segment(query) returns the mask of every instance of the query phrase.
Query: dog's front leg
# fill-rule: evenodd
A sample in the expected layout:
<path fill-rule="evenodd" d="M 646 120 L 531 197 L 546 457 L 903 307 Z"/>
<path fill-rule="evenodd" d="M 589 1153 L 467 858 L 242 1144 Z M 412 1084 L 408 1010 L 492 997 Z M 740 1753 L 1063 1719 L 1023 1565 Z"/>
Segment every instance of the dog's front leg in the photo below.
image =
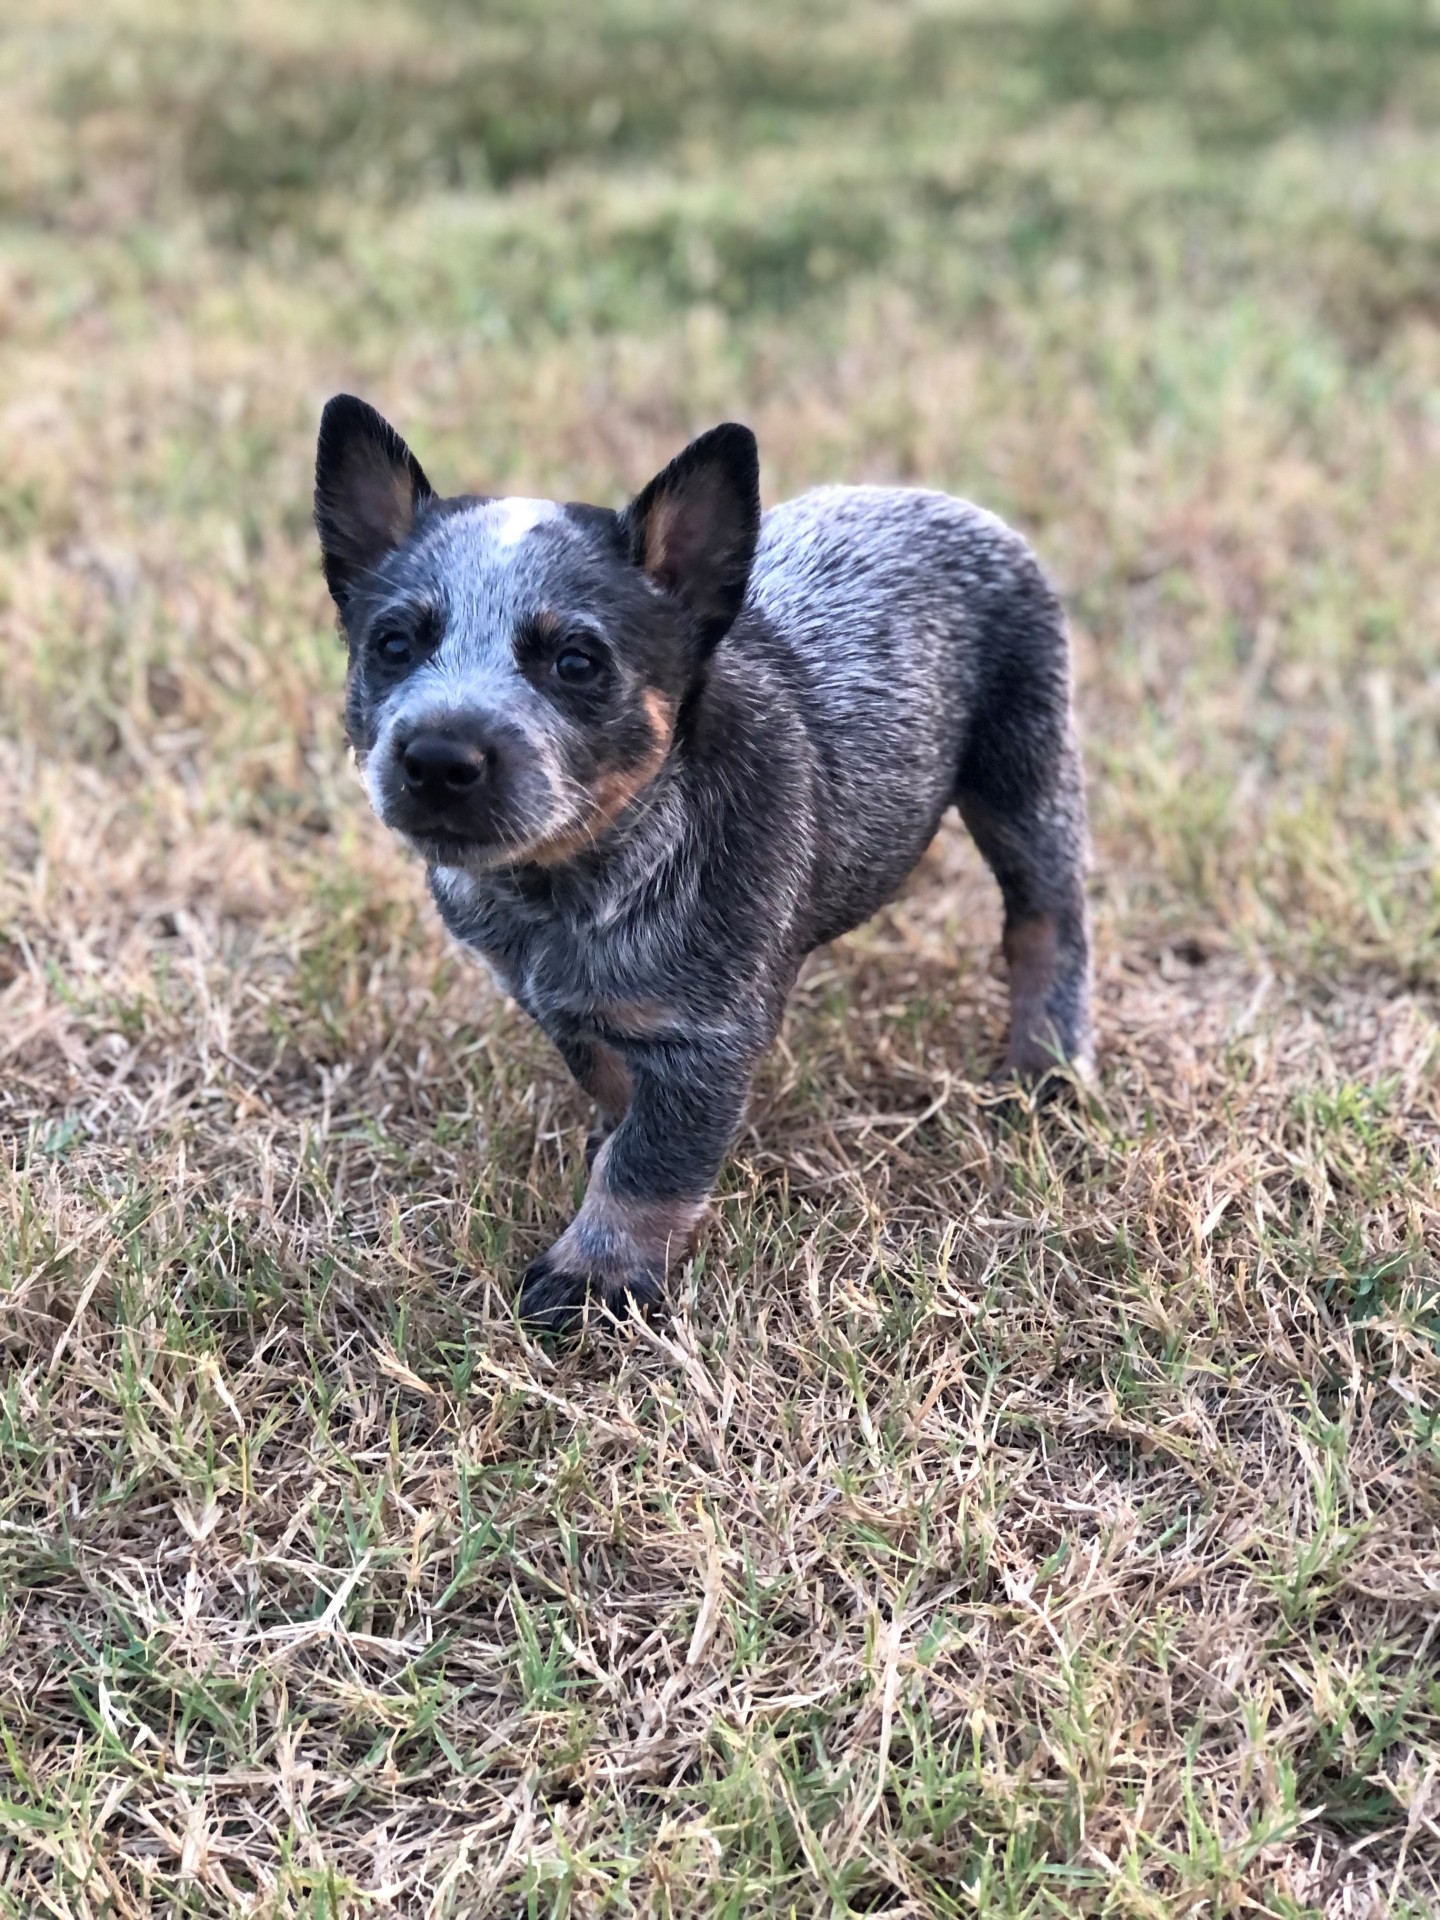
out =
<path fill-rule="evenodd" d="M 684 1252 L 704 1214 L 721 1162 L 742 1117 L 755 1055 L 659 1041 L 626 1049 L 633 1092 L 628 1110 L 596 1154 L 582 1208 L 560 1239 L 527 1269 L 520 1288 L 519 1312 L 523 1320 L 555 1332 L 575 1324 L 589 1300 L 622 1317 L 631 1301 L 642 1310 L 659 1302 L 667 1266 Z"/>
<path fill-rule="evenodd" d="M 556 1037 L 555 1043 L 576 1082 L 594 1101 L 597 1109 L 596 1122 L 586 1136 L 586 1168 L 593 1168 L 599 1149 L 625 1116 L 633 1096 L 633 1084 L 630 1069 L 615 1048 L 597 1039 L 569 1035 Z"/>

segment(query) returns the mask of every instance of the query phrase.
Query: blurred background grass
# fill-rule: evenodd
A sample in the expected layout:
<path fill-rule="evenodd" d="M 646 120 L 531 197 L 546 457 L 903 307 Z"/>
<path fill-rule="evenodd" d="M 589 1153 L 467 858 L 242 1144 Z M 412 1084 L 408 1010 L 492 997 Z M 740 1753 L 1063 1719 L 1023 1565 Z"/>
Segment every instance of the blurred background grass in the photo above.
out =
<path fill-rule="evenodd" d="M 817 1912 L 1329 1912 L 1434 1912 L 1434 1680 L 1440 933 L 1440 11 L 1432 0 L 550 0 L 24 1 L 0 22 L 0 1126 L 11 1160 L 0 1183 L 0 1646 L 9 1778 L 0 1799 L 0 1911 L 358 1913 L 389 1885 L 398 1911 Z M 946 834 L 903 903 L 812 968 L 760 1090 L 709 1253 L 677 1286 L 691 1353 L 540 1363 L 508 1326 L 508 1278 L 567 1203 L 584 1119 L 546 1052 L 444 949 L 416 874 L 372 823 L 342 750 L 339 650 L 308 524 L 313 432 L 324 398 L 364 392 L 406 432 L 436 484 L 620 501 L 699 427 L 736 415 L 758 428 L 768 501 L 820 480 L 896 479 L 957 490 L 1012 518 L 1037 543 L 1071 610 L 1095 824 L 1102 1108 L 997 1137 L 972 1089 L 1001 1037 L 993 891 L 958 832 Z M 887 1774 L 873 1762 L 885 1658 L 901 1702 Z M 702 1594 L 724 1576 L 714 1649 L 687 1663 Z M 680 1460 L 692 1501 L 656 1496 L 654 1457 Z M 305 1638 L 344 1586 L 333 1635 Z"/>
<path fill-rule="evenodd" d="M 1410 976 L 1430 969 L 1436 914 L 1427 773 L 1435 747 L 1433 535 L 1440 226 L 1435 218 L 1440 24 L 1427 0 L 1064 5 L 642 5 L 178 6 L 128 0 L 81 11 L 52 0 L 4 36 L 0 156 L 7 451 L 0 514 L 8 539 L 157 535 L 192 574 L 243 554 L 261 600 L 305 544 L 307 449 L 316 406 L 330 387 L 357 385 L 391 408 L 447 481 L 617 497 L 676 436 L 726 411 L 756 417 L 772 499 L 819 477 L 897 478 L 952 487 L 1015 517 L 1041 544 L 1114 693 L 1092 712 L 1102 808 L 1153 845 L 1143 868 L 1196 907 L 1249 921 L 1334 961 L 1337 936 Z M 4 703 L 22 736 L 56 724 L 104 756 L 138 656 L 134 611 L 109 654 L 61 614 L 39 666 L 6 649 Z M 214 658 L 176 637 L 162 605 L 146 652 L 182 707 L 214 706 Z M 290 596 L 291 618 L 319 627 L 324 605 Z"/>

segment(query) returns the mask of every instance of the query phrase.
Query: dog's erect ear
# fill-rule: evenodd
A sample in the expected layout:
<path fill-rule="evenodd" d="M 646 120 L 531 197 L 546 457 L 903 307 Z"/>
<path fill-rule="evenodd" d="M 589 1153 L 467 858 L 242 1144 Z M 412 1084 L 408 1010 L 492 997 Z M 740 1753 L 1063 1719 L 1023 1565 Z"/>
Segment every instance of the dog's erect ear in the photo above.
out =
<path fill-rule="evenodd" d="M 741 425 L 727 422 L 698 437 L 648 485 L 621 515 L 634 563 L 687 607 L 706 653 L 722 638 L 740 610 L 750 573 L 760 521 L 757 445 L 752 431 Z"/>
<path fill-rule="evenodd" d="M 406 540 L 420 509 L 434 494 L 417 460 L 397 433 L 372 406 L 351 395 L 337 395 L 326 404 L 321 419 L 317 449 L 314 512 L 322 550 L 325 578 L 342 614 L 356 580 Z"/>

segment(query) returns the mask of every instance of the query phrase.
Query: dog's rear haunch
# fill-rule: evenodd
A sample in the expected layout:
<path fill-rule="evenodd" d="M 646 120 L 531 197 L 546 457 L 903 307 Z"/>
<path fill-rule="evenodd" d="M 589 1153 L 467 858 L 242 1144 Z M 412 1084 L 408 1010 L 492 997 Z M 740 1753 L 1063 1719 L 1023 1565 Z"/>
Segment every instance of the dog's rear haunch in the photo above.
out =
<path fill-rule="evenodd" d="M 820 489 L 760 515 L 756 440 L 741 425 L 721 425 L 693 442 L 622 511 L 517 498 L 438 498 L 406 444 L 368 404 L 343 395 L 326 406 L 319 435 L 315 504 L 326 575 L 349 646 L 347 725 L 376 813 L 425 858 L 438 911 L 550 1037 L 600 1113 L 590 1184 L 578 1215 L 522 1279 L 520 1315 L 552 1329 L 572 1323 L 592 1300 L 616 1311 L 658 1302 L 666 1268 L 691 1239 L 804 955 L 865 920 L 896 892 L 955 803 L 1002 888 L 1013 1013 L 1006 1069 L 1031 1080 L 1066 1061 L 1084 1069 L 1090 1050 L 1085 808 L 1062 613 L 1025 544 L 996 518 L 942 493 L 869 487 Z"/>

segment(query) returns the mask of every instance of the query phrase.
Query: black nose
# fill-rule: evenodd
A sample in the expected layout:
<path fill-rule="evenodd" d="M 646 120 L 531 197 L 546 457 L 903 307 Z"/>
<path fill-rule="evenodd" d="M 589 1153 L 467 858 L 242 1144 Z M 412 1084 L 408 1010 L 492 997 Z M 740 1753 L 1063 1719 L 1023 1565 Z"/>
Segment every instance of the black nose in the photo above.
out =
<path fill-rule="evenodd" d="M 435 803 L 466 794 L 482 780 L 488 769 L 489 754 L 483 743 L 435 731 L 416 734 L 403 747 L 400 756 L 406 784 L 413 793 Z"/>

